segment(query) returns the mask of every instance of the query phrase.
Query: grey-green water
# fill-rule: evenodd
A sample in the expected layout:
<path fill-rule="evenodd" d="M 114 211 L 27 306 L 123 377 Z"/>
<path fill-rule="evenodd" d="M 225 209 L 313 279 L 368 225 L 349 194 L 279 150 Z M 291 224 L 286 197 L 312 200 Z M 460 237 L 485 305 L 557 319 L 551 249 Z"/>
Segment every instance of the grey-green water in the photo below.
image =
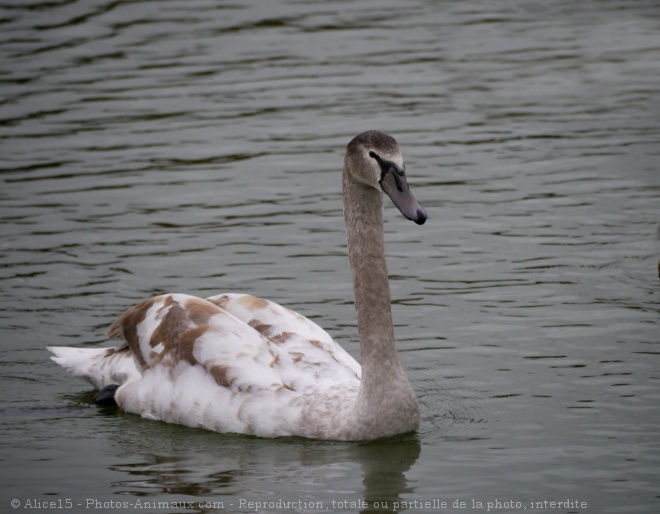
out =
<path fill-rule="evenodd" d="M 0 441 L 1 512 L 396 512 L 510 512 L 655 513 L 660 507 L 660 358 L 658 261 L 660 254 L 660 8 L 656 1 L 382 1 L 272 2 L 28 0 L 0 3 L 0 236 Z M 391 208 L 386 211 L 386 235 L 398 348 L 422 407 L 422 427 L 416 436 L 369 445 L 251 438 L 213 433 L 149 421 L 110 409 L 88 408 L 93 391 L 49 361 L 44 345 L 104 345 L 104 332 L 117 314 L 143 297 L 170 290 L 206 296 L 223 291 L 249 291 L 288 306 L 314 319 L 357 357 L 358 351 L 340 200 L 340 173 L 344 145 L 356 134 L 371 127 L 392 133 L 403 147 L 411 186 L 431 217 L 424 227 L 413 226 Z M 570 506 L 532 503 L 570 500 Z"/>

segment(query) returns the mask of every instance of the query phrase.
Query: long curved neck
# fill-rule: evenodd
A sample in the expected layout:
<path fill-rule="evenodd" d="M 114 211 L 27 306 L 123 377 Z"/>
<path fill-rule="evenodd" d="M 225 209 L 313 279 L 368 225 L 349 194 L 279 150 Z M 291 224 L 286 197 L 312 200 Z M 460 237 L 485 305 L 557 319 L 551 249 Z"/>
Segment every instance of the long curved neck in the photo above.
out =
<path fill-rule="evenodd" d="M 385 257 L 383 226 L 383 194 L 377 189 L 363 185 L 352 180 L 350 174 L 352 162 L 348 152 L 344 164 L 343 185 L 344 213 L 347 234 L 348 252 L 352 273 L 360 343 L 362 372 L 360 389 L 351 415 L 346 420 L 346 431 L 342 435 L 348 439 L 372 439 L 416 430 L 419 426 L 419 409 L 415 394 L 403 370 L 396 351 L 390 301 L 389 281 Z"/>
<path fill-rule="evenodd" d="M 348 251 L 352 274 L 357 315 L 363 373 L 362 383 L 363 393 L 369 393 L 372 388 L 378 388 L 379 384 L 401 375 L 397 371 L 402 370 L 395 346 L 390 300 L 388 274 L 385 257 L 383 230 L 383 206 L 382 193 L 375 189 L 358 184 L 349 179 L 345 171 L 343 181 L 344 215 L 346 224 Z"/>

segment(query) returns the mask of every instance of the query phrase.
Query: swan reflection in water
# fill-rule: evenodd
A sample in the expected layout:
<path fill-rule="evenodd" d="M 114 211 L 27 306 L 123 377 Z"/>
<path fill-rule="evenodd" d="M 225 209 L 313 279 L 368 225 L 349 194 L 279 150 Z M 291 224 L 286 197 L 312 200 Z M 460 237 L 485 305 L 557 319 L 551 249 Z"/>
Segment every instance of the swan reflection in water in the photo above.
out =
<path fill-rule="evenodd" d="M 222 501 L 226 511 L 239 511 L 239 500 L 267 503 L 279 500 L 292 502 L 299 500 L 320 503 L 331 511 L 333 500 L 338 511 L 371 513 L 382 512 L 397 512 L 407 499 L 414 498 L 414 485 L 405 476 L 419 458 L 421 446 L 416 434 L 365 443 L 326 442 L 297 438 L 263 439 L 238 435 L 219 435 L 174 425 L 142 422 L 133 416 L 126 417 L 118 427 L 117 416 L 121 412 L 116 408 L 98 410 L 98 415 L 106 417 L 105 423 L 111 430 L 109 451 L 118 456 L 111 469 L 122 476 L 112 484 L 113 496 L 160 499 L 178 497 L 192 502 Z M 324 488 L 330 475 L 337 484 L 344 484 L 340 490 L 329 491 Z M 341 503 L 354 502 L 359 508 L 338 508 Z M 264 507 L 263 512 L 279 512 Z"/>

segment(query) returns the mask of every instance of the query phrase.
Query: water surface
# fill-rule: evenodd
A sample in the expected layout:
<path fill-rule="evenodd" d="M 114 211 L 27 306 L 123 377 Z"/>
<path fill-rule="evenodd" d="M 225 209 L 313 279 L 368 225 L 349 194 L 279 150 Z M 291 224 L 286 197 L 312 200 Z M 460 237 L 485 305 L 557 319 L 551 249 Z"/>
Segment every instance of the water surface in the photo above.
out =
<path fill-rule="evenodd" d="M 660 8 L 653 1 L 452 1 L 358 2 L 52 1 L 33 0 L 0 5 L 1 51 L 0 161 L 0 314 L 2 511 L 16 498 L 20 512 L 40 501 L 72 502 L 70 511 L 111 510 L 116 501 L 149 512 L 441 512 L 523 511 L 548 500 L 581 502 L 536 512 L 655 513 L 660 501 L 659 381 L 660 135 Z M 373 127 L 393 134 L 403 149 L 412 188 L 431 216 L 422 228 L 405 221 L 392 206 L 386 209 L 386 235 L 398 347 L 422 408 L 422 427 L 417 435 L 366 445 L 224 435 L 144 420 L 112 409 L 88 408 L 93 391 L 49 361 L 44 345 L 105 345 L 104 332 L 119 312 L 149 295 L 171 291 L 207 296 L 225 291 L 251 292 L 286 305 L 317 321 L 355 356 L 359 357 L 340 199 L 340 172 L 345 144 L 356 134 Z"/>

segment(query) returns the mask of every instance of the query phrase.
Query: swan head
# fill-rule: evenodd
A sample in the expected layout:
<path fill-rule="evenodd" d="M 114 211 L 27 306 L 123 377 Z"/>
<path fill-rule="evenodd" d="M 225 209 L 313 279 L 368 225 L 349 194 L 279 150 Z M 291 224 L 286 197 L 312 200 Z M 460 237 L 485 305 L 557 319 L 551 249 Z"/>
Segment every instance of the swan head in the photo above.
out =
<path fill-rule="evenodd" d="M 349 179 L 364 186 L 380 190 L 386 194 L 405 217 L 420 225 L 424 223 L 428 216 L 425 210 L 413 196 L 407 183 L 403 158 L 397 142 L 392 136 L 379 131 L 367 131 L 356 136 L 347 146 L 345 162 L 345 171 Z"/>

